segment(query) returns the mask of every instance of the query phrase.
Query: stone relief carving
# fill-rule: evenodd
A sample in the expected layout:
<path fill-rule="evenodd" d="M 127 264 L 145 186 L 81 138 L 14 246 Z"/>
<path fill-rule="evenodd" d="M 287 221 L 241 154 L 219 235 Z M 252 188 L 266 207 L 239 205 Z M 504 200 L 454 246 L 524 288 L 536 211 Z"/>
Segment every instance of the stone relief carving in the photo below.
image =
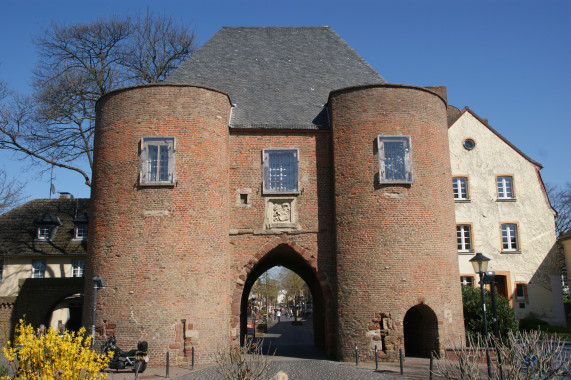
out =
<path fill-rule="evenodd" d="M 266 197 L 265 227 L 267 229 L 299 229 L 300 227 L 297 221 L 297 201 L 295 197 Z"/>

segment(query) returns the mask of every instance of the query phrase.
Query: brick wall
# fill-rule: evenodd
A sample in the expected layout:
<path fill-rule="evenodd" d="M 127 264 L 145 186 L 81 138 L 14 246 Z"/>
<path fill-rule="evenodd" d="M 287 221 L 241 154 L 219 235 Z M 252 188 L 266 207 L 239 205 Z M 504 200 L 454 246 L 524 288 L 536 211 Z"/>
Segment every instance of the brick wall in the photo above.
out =
<path fill-rule="evenodd" d="M 455 241 L 455 222 L 449 158 L 445 102 L 437 95 L 425 89 L 408 86 L 390 85 L 378 85 L 353 88 L 335 91 L 330 95 L 335 188 L 338 300 L 338 348 L 340 357 L 347 360 L 353 357 L 355 344 L 365 348 L 365 355 L 370 357 L 371 340 L 367 335 L 368 325 L 376 313 L 390 313 L 396 324 L 396 334 L 402 336 L 403 330 L 402 322 L 407 311 L 415 305 L 424 304 L 434 311 L 438 319 L 438 335 L 443 346 L 450 339 L 457 339 L 463 336 L 463 320 Z M 378 177 L 379 166 L 376 139 L 380 133 L 390 135 L 411 135 L 413 171 L 413 183 L 409 185 L 380 185 Z"/>
<path fill-rule="evenodd" d="M 148 340 L 150 355 L 154 362 L 163 361 L 167 350 L 178 360 L 187 360 L 194 345 L 198 362 L 210 360 L 218 345 L 228 337 L 228 322 L 230 318 L 230 296 L 228 244 L 228 122 L 231 106 L 227 95 L 207 88 L 171 85 L 149 85 L 116 91 L 100 99 L 97 105 L 97 116 L 89 238 L 91 263 L 87 264 L 86 277 L 103 276 L 106 288 L 98 292 L 98 307 L 97 324 L 105 334 L 110 329 L 123 349 L 134 347 L 138 340 Z M 138 182 L 140 164 L 139 143 L 142 136 L 174 136 L 176 140 L 176 185 L 141 187 Z M 89 279 L 86 288 L 86 305 L 90 305 L 92 294 Z"/>
<path fill-rule="evenodd" d="M 98 331 L 102 334 L 115 334 L 121 347 L 134 347 L 137 340 L 147 340 L 153 362 L 162 362 L 167 349 L 179 361 L 188 360 L 191 346 L 195 348 L 197 362 L 209 362 L 216 349 L 230 338 L 237 340 L 245 330 L 245 311 L 248 294 L 256 278 L 272 266 L 282 265 L 297 272 L 308 284 L 314 297 L 314 341 L 331 355 L 350 361 L 355 343 L 360 344 L 364 358 L 371 358 L 374 346 L 372 330 L 380 340 L 380 315 L 390 314 L 401 337 L 404 314 L 419 303 L 435 312 L 439 336 L 431 330 L 424 333 L 438 341 L 464 336 L 455 242 L 454 215 L 448 148 L 445 102 L 431 91 L 408 86 L 376 86 L 336 91 L 329 98 L 333 130 L 227 130 L 231 104 L 225 94 L 206 88 L 172 85 L 149 85 L 116 91 L 98 101 L 90 228 L 90 261 L 86 267 L 86 305 L 91 305 L 92 276 L 103 276 L 106 287 L 98 293 Z M 287 229 L 270 229 L 265 223 L 267 198 L 262 189 L 262 150 L 269 148 L 296 148 L 299 152 L 299 194 L 294 195 L 299 226 Z M 414 184 L 403 186 L 379 186 L 375 140 L 378 133 L 412 135 Z M 141 136 L 176 136 L 176 186 L 141 187 L 138 182 Z"/>

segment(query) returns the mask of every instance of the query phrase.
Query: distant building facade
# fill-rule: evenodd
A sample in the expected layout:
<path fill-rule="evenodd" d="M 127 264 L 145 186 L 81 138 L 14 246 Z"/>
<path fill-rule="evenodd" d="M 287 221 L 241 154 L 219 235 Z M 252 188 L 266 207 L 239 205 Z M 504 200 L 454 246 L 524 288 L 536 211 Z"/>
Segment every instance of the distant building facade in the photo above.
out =
<path fill-rule="evenodd" d="M 542 319 L 552 324 L 561 325 L 565 323 L 562 299 L 560 273 L 558 265 L 555 228 L 555 212 L 550 203 L 539 172 L 542 166 L 515 147 L 488 124 L 487 120 L 481 118 L 468 108 L 461 111 L 449 106 L 451 120 L 449 134 L 456 218 L 457 247 L 460 271 L 460 280 L 463 285 L 476 286 L 479 280 L 469 261 L 477 251 L 491 259 L 488 270 L 495 272 L 496 290 L 510 301 L 519 319 L 530 317 Z"/>
<path fill-rule="evenodd" d="M 69 329 L 78 329 L 82 323 L 84 271 L 87 248 L 88 218 L 88 199 L 72 199 L 64 197 L 59 199 L 35 199 L 0 215 L 0 318 L 7 330 L 12 330 L 17 320 L 25 315 L 26 321 L 35 325 L 44 324 L 56 328 L 61 323 Z"/>

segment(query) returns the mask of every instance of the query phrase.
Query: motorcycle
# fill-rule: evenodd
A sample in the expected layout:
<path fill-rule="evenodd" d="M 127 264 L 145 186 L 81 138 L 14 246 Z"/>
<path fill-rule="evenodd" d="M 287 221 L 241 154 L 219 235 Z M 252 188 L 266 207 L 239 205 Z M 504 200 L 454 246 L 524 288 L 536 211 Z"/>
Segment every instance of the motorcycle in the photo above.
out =
<path fill-rule="evenodd" d="M 137 343 L 137 348 L 129 351 L 124 351 L 116 346 L 116 340 L 114 336 L 110 336 L 102 346 L 102 352 L 107 355 L 111 351 L 113 355 L 109 363 L 109 368 L 117 370 L 124 369 L 127 367 L 133 367 L 132 371 L 138 373 L 143 373 L 146 369 L 149 358 L 147 354 L 148 345 L 146 341 L 141 341 Z"/>

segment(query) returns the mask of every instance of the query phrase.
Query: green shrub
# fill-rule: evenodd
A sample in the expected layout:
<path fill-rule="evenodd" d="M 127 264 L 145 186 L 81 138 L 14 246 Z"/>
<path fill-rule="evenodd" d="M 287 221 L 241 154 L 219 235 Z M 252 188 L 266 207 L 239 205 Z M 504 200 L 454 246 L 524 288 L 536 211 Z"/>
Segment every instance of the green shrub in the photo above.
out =
<path fill-rule="evenodd" d="M 482 310 L 480 289 L 467 286 L 462 286 L 463 305 L 465 329 L 468 337 L 477 334 L 481 334 L 483 330 L 483 314 Z M 509 331 L 513 332 L 518 330 L 518 322 L 514 312 L 509 303 L 508 299 L 496 293 L 496 302 L 500 336 L 507 337 Z M 493 315 L 491 297 L 491 293 L 485 290 L 485 299 L 487 314 L 487 326 L 489 334 L 493 334 L 494 330 L 493 321 Z"/>
<path fill-rule="evenodd" d="M 540 319 L 536 318 L 524 318 L 526 319 L 522 319 L 519 323 L 519 331 L 539 330 L 539 329 L 543 330 L 544 326 L 545 327 L 550 325 L 546 322 Z"/>

